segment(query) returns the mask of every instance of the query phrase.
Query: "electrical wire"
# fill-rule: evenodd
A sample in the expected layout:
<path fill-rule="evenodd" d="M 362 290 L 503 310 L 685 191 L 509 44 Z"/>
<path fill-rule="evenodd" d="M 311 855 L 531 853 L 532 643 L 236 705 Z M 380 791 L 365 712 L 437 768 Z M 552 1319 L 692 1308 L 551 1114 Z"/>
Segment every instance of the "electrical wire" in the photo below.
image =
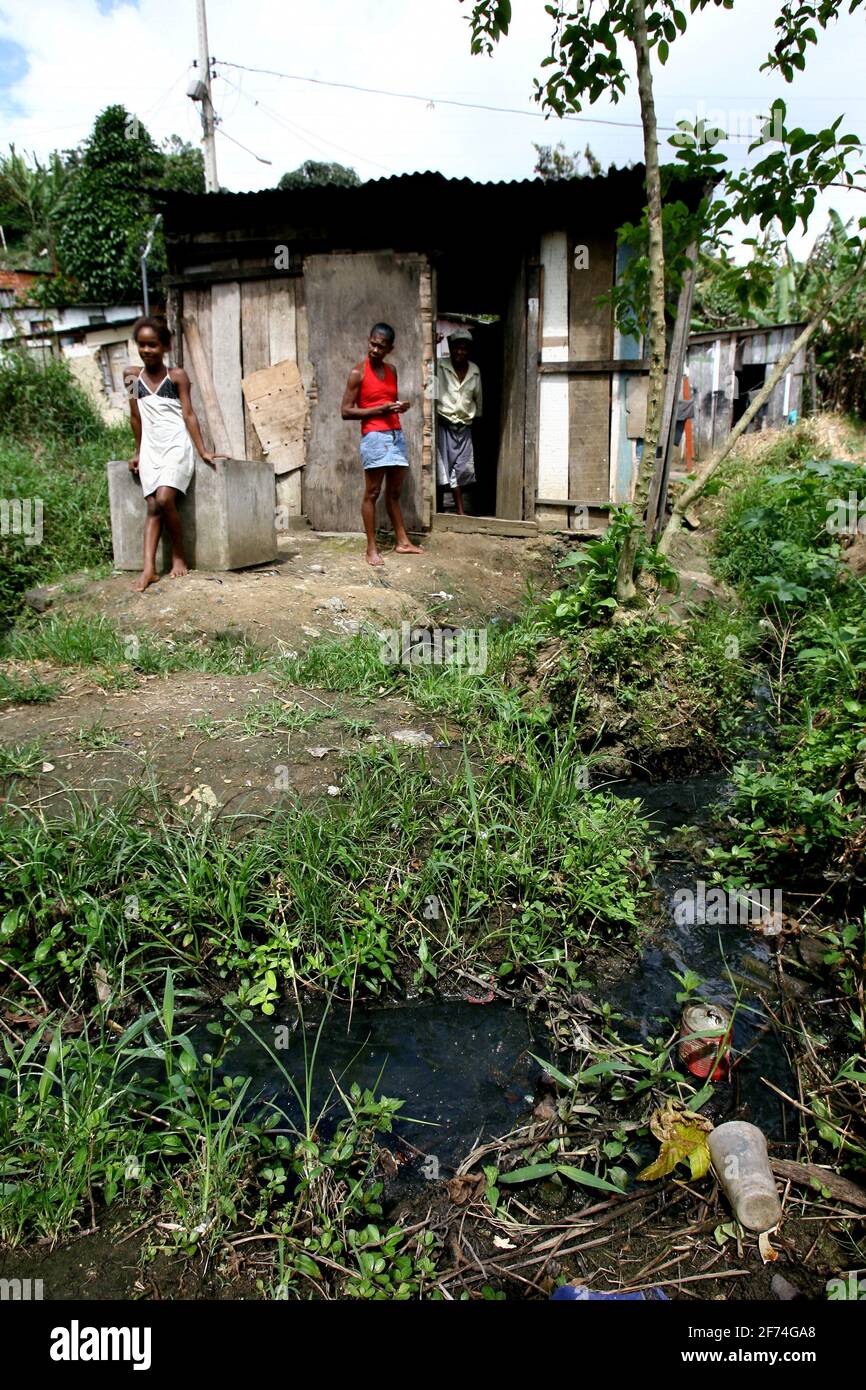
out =
<path fill-rule="evenodd" d="M 258 155 L 252 150 L 234 137 L 228 134 L 220 123 L 215 128 L 217 132 L 230 141 L 238 146 L 257 160 L 257 161 L 267 165 L 272 165 L 273 161 Z"/>
<path fill-rule="evenodd" d="M 549 119 L 545 112 L 443 98 L 438 98 L 412 93 L 373 88 L 342 82 L 336 82 L 308 76 L 258 68 L 213 58 L 215 65 L 273 77 L 362 93 L 421 102 L 429 107 L 446 106 L 504 114 L 512 114 L 539 119 Z M 571 122 L 630 128 L 642 130 L 642 122 L 576 115 L 571 114 L 559 118 Z M 672 132 L 676 130 L 675 126 L 658 125 L 657 129 Z"/>
<path fill-rule="evenodd" d="M 296 136 L 300 135 L 320 153 L 327 156 L 330 148 L 358 162 L 366 163 L 390 175 L 395 174 L 394 170 L 377 162 L 365 154 L 359 154 L 291 122 L 280 113 L 275 111 L 260 100 L 252 96 L 222 74 L 220 78 L 254 106 L 280 126 Z"/>

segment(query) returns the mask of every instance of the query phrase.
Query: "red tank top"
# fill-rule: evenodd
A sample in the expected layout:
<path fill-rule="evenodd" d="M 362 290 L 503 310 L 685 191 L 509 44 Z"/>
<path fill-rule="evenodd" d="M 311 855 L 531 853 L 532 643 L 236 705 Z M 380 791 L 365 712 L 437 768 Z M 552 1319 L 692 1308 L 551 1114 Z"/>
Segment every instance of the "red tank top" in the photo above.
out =
<path fill-rule="evenodd" d="M 396 400 L 397 384 L 396 371 L 389 365 L 383 362 L 384 380 L 380 380 L 372 368 L 369 358 L 365 358 L 364 370 L 358 397 L 358 405 L 363 408 L 368 408 L 392 403 Z M 397 430 L 401 428 L 399 414 L 393 413 L 374 416 L 361 421 L 361 435 L 374 431 Z"/>

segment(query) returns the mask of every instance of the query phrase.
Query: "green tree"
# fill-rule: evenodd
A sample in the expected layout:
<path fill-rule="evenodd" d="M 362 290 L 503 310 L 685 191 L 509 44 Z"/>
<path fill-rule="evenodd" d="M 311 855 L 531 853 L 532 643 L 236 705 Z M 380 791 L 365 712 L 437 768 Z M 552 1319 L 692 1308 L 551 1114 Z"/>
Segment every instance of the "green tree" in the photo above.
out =
<path fill-rule="evenodd" d="M 567 153 L 564 143 L 560 141 L 554 146 L 532 143 L 536 153 L 536 160 L 533 173 L 546 181 L 551 181 L 579 177 L 583 175 L 582 164 L 586 162 L 586 173 L 592 176 L 598 176 L 602 171 L 602 166 L 587 144 L 583 152 Z"/>
<path fill-rule="evenodd" d="M 162 170 L 158 178 L 158 188 L 163 192 L 175 191 L 196 194 L 205 193 L 205 178 L 203 153 L 201 149 L 175 134 L 164 139 L 161 147 L 162 161 Z"/>
<path fill-rule="evenodd" d="M 636 599 L 635 572 L 643 522 L 659 444 L 666 351 L 665 309 L 668 290 L 665 256 L 665 209 L 653 90 L 653 63 L 666 64 L 672 43 L 688 29 L 687 13 L 672 0 L 553 0 L 544 7 L 553 22 L 550 52 L 541 65 L 548 70 L 544 82 L 536 81 L 536 98 L 561 117 L 605 96 L 616 102 L 626 91 L 631 75 L 625 59 L 630 49 L 634 59 L 643 133 L 646 176 L 646 341 L 650 367 L 643 453 L 635 486 L 633 523 L 621 549 L 617 580 L 617 599 L 622 604 Z M 849 158 L 858 138 L 838 135 L 838 123 L 814 136 L 799 130 L 783 133 L 781 150 L 771 152 L 754 167 L 725 179 L 726 197 L 710 226 L 716 239 L 727 224 L 737 219 L 746 224 L 755 218 L 764 229 L 776 218 L 785 233 L 800 219 L 805 223 L 814 207 L 817 192 L 838 182 L 853 186 Z M 764 66 L 788 79 L 804 67 L 807 47 L 818 42 L 817 28 L 825 29 L 845 8 L 851 14 L 864 0 L 821 0 L 785 0 L 775 22 L 777 41 Z M 508 33 L 512 12 L 511 0 L 473 0 L 470 22 L 473 53 L 488 53 Z M 690 175 L 706 183 L 726 161 L 703 131 L 682 122 L 679 154 Z M 692 15 L 711 6 L 732 10 L 734 0 L 688 0 Z M 679 498 L 664 538 L 667 549 L 679 523 Z M 776 103 L 777 112 L 784 121 L 784 104 Z M 768 377 L 768 394 L 778 376 Z M 749 411 L 736 428 L 748 422 Z"/>
<path fill-rule="evenodd" d="M 649 373 L 643 450 L 635 487 L 633 523 L 622 544 L 617 577 L 617 600 L 626 604 L 638 598 L 635 580 L 642 525 L 657 455 L 662 413 L 666 351 L 666 293 L 662 180 L 653 89 L 652 53 L 660 64 L 666 63 L 670 46 L 687 27 L 686 15 L 669 0 L 552 0 L 545 8 L 552 21 L 550 52 L 541 65 L 549 71 L 544 83 L 536 81 L 536 99 L 559 116 L 580 111 L 605 96 L 616 102 L 624 95 L 631 77 L 626 55 L 634 58 L 643 134 L 646 177 L 647 289 L 647 349 Z M 509 31 L 512 13 L 511 0 L 476 0 L 470 19 L 473 53 L 489 52 Z M 691 0 L 692 11 L 713 4 L 731 9 L 734 0 Z"/>
<path fill-rule="evenodd" d="M 277 186 L 280 190 L 292 190 L 318 186 L 331 186 L 348 187 L 359 186 L 362 181 L 354 169 L 340 164 L 307 160 L 295 169 L 282 175 Z"/>
<path fill-rule="evenodd" d="M 34 154 L 29 158 L 17 152 L 13 144 L 6 156 L 0 156 L 0 219 L 8 242 L 29 263 L 49 270 L 55 275 L 59 272 L 58 241 L 67 212 L 77 170 L 75 163 L 54 151 L 43 164 Z"/>
<path fill-rule="evenodd" d="M 831 306 L 815 334 L 814 346 L 819 396 L 825 407 L 866 418 L 866 281 L 853 273 L 857 267 L 857 246 L 851 235 L 851 223 L 845 224 L 835 211 L 831 211 L 829 225 L 817 242 L 803 270 L 802 299 L 810 308 L 817 302 L 824 284 L 844 285 L 843 293 Z"/>
<path fill-rule="evenodd" d="M 799 221 L 805 231 L 819 193 L 840 186 L 866 194 L 866 167 L 862 166 L 863 147 L 858 135 L 840 135 L 841 117 L 821 131 L 810 133 L 799 127 L 787 129 L 785 103 L 776 101 L 761 136 L 749 149 L 760 153 L 768 144 L 774 147 L 752 167 L 725 176 L 725 200 L 714 205 L 709 232 L 719 238 L 734 221 L 747 224 L 756 219 L 762 230 L 778 226 L 786 235 Z M 859 218 L 859 234 L 848 235 L 849 229 L 843 229 L 844 258 L 836 257 L 842 273 L 834 275 L 831 267 L 814 260 L 808 323 L 769 373 L 764 384 L 722 445 L 703 465 L 692 482 L 677 496 L 658 550 L 667 555 L 688 508 L 701 496 L 707 485 L 767 400 L 799 352 L 811 341 L 858 287 L 866 264 L 866 216 Z M 679 154 L 686 162 L 701 156 L 688 147 Z M 797 51 L 791 62 L 799 70 L 802 53 Z M 831 0 L 823 0 L 822 12 L 829 13 Z M 863 0 L 849 0 L 851 10 Z"/>
<path fill-rule="evenodd" d="M 58 243 L 58 254 L 63 270 L 77 281 L 87 299 L 94 301 L 128 301 L 139 297 L 139 258 L 153 214 L 153 194 L 163 173 L 164 159 L 143 125 L 120 104 L 107 107 L 96 119 L 93 130 L 82 150 L 80 167 L 72 187 Z"/>

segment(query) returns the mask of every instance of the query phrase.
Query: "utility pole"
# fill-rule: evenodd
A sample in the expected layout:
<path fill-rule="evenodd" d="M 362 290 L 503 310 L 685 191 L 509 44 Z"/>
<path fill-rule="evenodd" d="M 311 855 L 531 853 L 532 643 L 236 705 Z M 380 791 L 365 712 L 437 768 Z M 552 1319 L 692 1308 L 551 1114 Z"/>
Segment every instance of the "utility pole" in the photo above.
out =
<path fill-rule="evenodd" d="M 208 42 L 206 8 L 205 0 L 197 0 L 198 39 L 200 80 L 206 91 L 200 96 L 203 134 L 205 177 L 206 192 L 219 192 L 219 187 L 216 162 L 215 137 L 215 119 L 211 96 L 211 62 Z"/>
<path fill-rule="evenodd" d="M 162 218 L 162 213 L 156 215 L 149 230 L 146 241 L 143 247 L 140 261 L 142 285 L 144 313 L 147 317 L 150 313 L 150 306 L 147 267 L 148 259 L 152 249 L 153 241 L 158 225 Z"/>

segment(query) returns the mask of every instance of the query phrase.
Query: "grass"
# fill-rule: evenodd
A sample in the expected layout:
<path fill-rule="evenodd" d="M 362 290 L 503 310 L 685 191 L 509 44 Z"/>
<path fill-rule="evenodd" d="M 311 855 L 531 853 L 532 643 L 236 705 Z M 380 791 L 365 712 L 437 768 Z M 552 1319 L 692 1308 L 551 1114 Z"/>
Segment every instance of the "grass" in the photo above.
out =
<path fill-rule="evenodd" d="M 38 498 L 42 508 L 41 535 L 10 534 L 2 536 L 3 564 L 0 568 L 0 631 L 9 626 L 21 612 L 21 595 L 26 589 L 78 571 L 97 569 L 111 563 L 111 542 L 108 507 L 106 465 L 109 458 L 128 456 L 134 444 L 129 426 L 108 429 L 64 362 L 37 363 L 27 351 L 7 350 L 0 351 L 0 491 L 4 500 L 20 499 L 35 507 Z"/>
<path fill-rule="evenodd" d="M 26 679 L 13 673 L 0 672 L 0 703 L 16 703 L 20 704 L 47 703 L 55 699 L 61 688 L 58 682 L 44 681 L 30 673 Z"/>
<path fill-rule="evenodd" d="M 124 741 L 122 733 L 106 729 L 100 720 L 90 725 L 80 727 L 77 738 L 80 748 L 84 750 L 103 750 L 121 745 Z"/>
<path fill-rule="evenodd" d="M 31 774 L 43 760 L 43 751 L 41 741 L 37 739 L 30 741 L 25 744 L 11 745 L 0 744 L 0 779 L 6 779 L 18 776 L 25 776 Z"/>
<path fill-rule="evenodd" d="M 413 1298 L 432 1295 L 437 1251 L 431 1232 L 391 1227 L 383 1217 L 377 1153 L 400 1102 L 335 1083 L 344 1116 L 330 1133 L 310 1104 L 317 1049 L 302 1026 L 304 1068 L 283 1068 L 285 1090 L 298 1102 L 299 1122 L 257 1102 L 250 1079 L 231 1072 L 232 1050 L 239 1031 L 275 1021 L 305 999 L 380 1001 L 465 988 L 466 978 L 567 998 L 609 953 L 635 945 L 648 892 L 648 834 L 637 804 L 588 787 L 584 772 L 593 747 L 619 738 L 648 759 L 661 757 L 674 725 L 697 764 L 721 759 L 729 751 L 754 655 L 779 650 L 762 619 L 778 626 L 782 610 L 746 599 L 739 616 L 711 607 L 681 626 L 646 612 L 626 626 L 586 626 L 586 613 L 604 613 L 611 555 L 601 549 L 595 569 L 552 605 L 533 603 L 515 625 L 487 629 L 486 668 L 388 663 L 376 632 L 320 641 L 298 656 L 259 649 L 237 631 L 167 640 L 119 629 L 102 616 L 54 614 L 22 619 L 3 639 L 0 697 L 42 700 L 57 690 L 42 672 L 87 669 L 114 686 L 181 671 L 269 675 L 279 693 L 223 722 L 206 715 L 190 726 L 207 736 L 277 734 L 334 719 L 357 738 L 376 726 L 337 714 L 326 694 L 297 704 L 291 686 L 374 699 L 398 695 L 422 713 L 450 721 L 447 759 L 375 741 L 341 762 L 340 796 L 314 805 L 276 798 L 270 816 L 237 820 L 165 805 L 154 789 L 131 792 L 115 806 L 74 803 L 58 817 L 14 805 L 0 824 L 0 957 L 5 963 L 0 1071 L 0 1237 L 8 1241 L 66 1236 L 116 1202 L 174 1229 L 157 1239 L 179 1252 L 218 1255 L 235 1231 L 266 1234 L 276 1255 L 274 1286 L 289 1297 Z M 793 652 L 810 693 L 811 721 L 789 748 L 820 747 L 828 778 L 834 753 L 818 714 L 837 700 L 858 700 L 864 654 L 853 588 L 837 605 L 833 581 L 799 556 L 788 578 L 822 599 L 804 607 Z M 61 455 L 13 444 L 18 483 L 35 488 L 45 459 L 57 458 L 57 492 L 46 517 L 70 507 L 69 551 L 45 556 L 44 574 L 93 549 L 89 518 L 73 508 L 77 467 L 83 509 L 103 510 L 101 436 Z M 777 498 L 789 511 L 744 544 L 748 505 L 728 522 L 727 574 L 746 594 L 764 573 L 777 539 L 807 547 L 786 482 Z M 12 781 L 37 766 L 42 754 L 35 742 L 3 750 L 0 771 Z M 668 1043 L 662 1039 L 645 1060 L 637 1090 L 667 1077 Z M 84 749 L 110 748 L 118 738 L 97 722 L 77 732 Z M 833 944 L 853 981 L 860 939 L 840 934 Z M 791 688 L 777 692 L 792 728 L 805 702 Z M 771 808 L 768 782 L 761 790 L 764 817 Z M 748 504 L 761 507 L 763 479 Z"/>
<path fill-rule="evenodd" d="M 181 640 L 156 638 L 145 632 L 123 633 L 103 615 L 82 614 L 73 616 L 59 613 L 21 622 L 0 642 L 0 658 L 17 663 L 45 662 L 56 668 L 83 668 L 100 671 L 110 683 L 122 683 L 137 675 L 167 675 L 180 670 L 232 675 L 252 673 L 268 668 L 268 657 L 248 642 L 244 634 L 228 631 L 204 637 L 189 636 Z"/>
<path fill-rule="evenodd" d="M 803 446 L 780 471 L 777 460 L 764 461 L 739 488 L 721 494 L 722 514 L 716 537 L 716 568 L 737 590 L 767 666 L 775 740 L 758 765 L 742 762 L 734 770 L 733 832 L 717 857 L 735 868 L 738 858 L 777 876 L 797 869 L 798 877 L 821 893 L 833 892 L 825 877 L 844 869 L 840 886 L 850 907 L 866 900 L 862 842 L 866 832 L 866 804 L 862 770 L 866 756 L 866 586 L 844 566 L 839 538 L 826 524 L 835 500 L 857 490 L 865 471 L 852 460 L 817 460 L 802 456 Z"/>
<path fill-rule="evenodd" d="M 11 969 L 3 1006 L 36 1025 L 29 1038 L 3 1037 L 0 1162 L 0 1236 L 8 1241 L 66 1234 L 104 1205 L 147 1203 L 155 1192 L 178 1226 L 175 1246 L 191 1254 L 199 1244 L 215 1245 L 243 1219 L 285 1237 L 280 1282 L 294 1292 L 337 1251 L 351 1273 L 344 1296 L 405 1298 L 433 1273 L 431 1237 L 378 1228 L 358 1251 L 354 1234 L 380 1218 L 376 1133 L 389 1127 L 397 1103 L 355 1090 L 343 1096 L 347 1114 L 334 1139 L 274 1132 L 275 1115 L 260 1116 L 244 1079 L 216 1076 L 214 1057 L 225 1051 L 231 1020 L 273 1016 L 294 990 L 370 998 L 459 981 L 463 970 L 519 980 L 536 966 L 570 984 L 579 981 L 588 955 L 610 940 L 635 936 L 643 887 L 645 831 L 634 804 L 588 792 L 580 782 L 574 744 L 566 731 L 542 751 L 530 736 L 476 770 L 467 746 L 461 767 L 450 772 L 377 745 L 347 761 L 340 801 L 321 809 L 285 808 L 242 836 L 231 824 L 186 818 L 139 791 L 112 809 L 79 804 L 61 821 L 20 809 L 0 826 L 0 954 Z M 191 1045 L 186 1019 L 207 1000 L 231 1011 L 221 1038 L 210 1051 Z M 68 1018 L 86 1020 L 84 1034 L 64 1037 L 59 1025 Z M 7 749 L 9 760 L 23 767 L 39 752 Z M 100 739 L 99 726 L 83 731 L 86 742 Z"/>

